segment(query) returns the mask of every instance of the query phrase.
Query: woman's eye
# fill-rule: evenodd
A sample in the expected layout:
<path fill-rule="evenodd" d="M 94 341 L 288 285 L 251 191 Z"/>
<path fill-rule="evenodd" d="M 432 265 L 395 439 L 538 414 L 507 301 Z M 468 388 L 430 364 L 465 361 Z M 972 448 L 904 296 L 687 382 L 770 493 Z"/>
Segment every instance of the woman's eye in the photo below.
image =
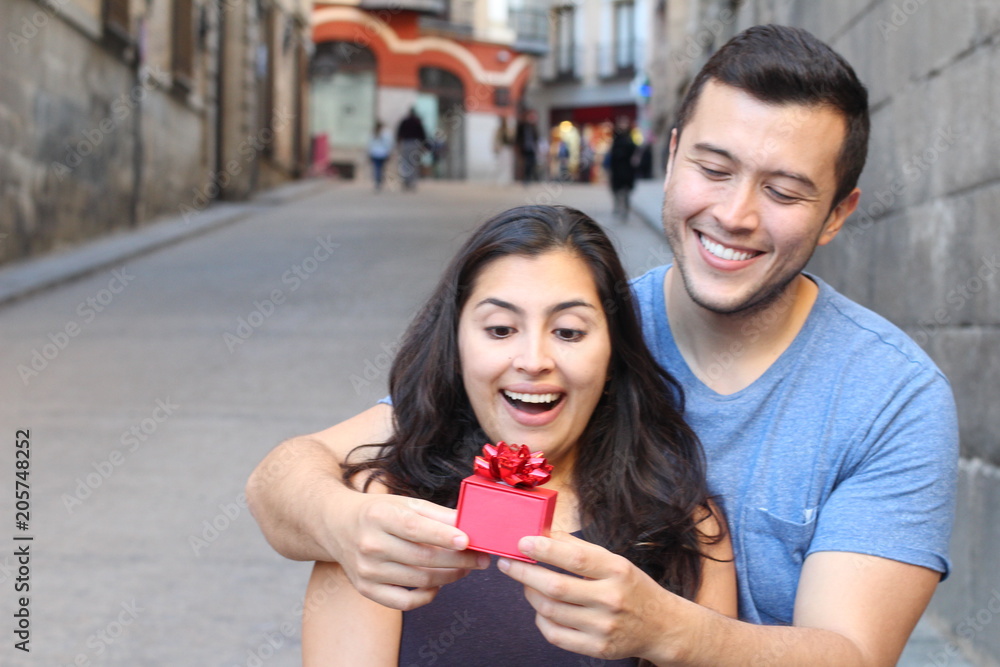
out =
<path fill-rule="evenodd" d="M 514 333 L 513 327 L 505 326 L 492 326 L 485 329 L 492 338 L 501 339 L 508 337 Z"/>
<path fill-rule="evenodd" d="M 554 330 L 556 337 L 563 341 L 570 342 L 576 342 L 580 340 L 585 336 L 585 332 L 577 330 L 562 328 Z"/>

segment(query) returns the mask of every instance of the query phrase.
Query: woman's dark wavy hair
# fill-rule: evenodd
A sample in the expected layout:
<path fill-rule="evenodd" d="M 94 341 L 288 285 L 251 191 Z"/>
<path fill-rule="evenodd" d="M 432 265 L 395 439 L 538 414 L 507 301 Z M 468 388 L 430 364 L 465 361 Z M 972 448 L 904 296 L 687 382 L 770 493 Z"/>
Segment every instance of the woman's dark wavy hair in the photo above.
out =
<path fill-rule="evenodd" d="M 710 511 L 703 453 L 698 439 L 682 418 L 683 393 L 677 382 L 656 362 L 646 345 L 628 281 L 612 243 L 598 225 L 582 212 L 568 207 L 526 206 L 503 212 L 480 226 L 457 253 L 430 298 L 410 324 L 391 370 L 390 385 L 394 415 L 394 435 L 388 442 L 356 448 L 342 470 L 348 484 L 361 472 L 366 477 L 365 488 L 376 479 L 396 493 L 455 507 L 461 479 L 471 474 L 473 459 L 486 441 L 463 387 L 457 339 L 460 313 L 481 271 L 493 261 L 511 255 L 535 257 L 551 251 L 566 250 L 581 258 L 591 270 L 608 322 L 611 350 L 608 385 L 579 441 L 573 480 L 585 538 L 629 559 L 667 589 L 692 599 L 701 580 L 700 546 L 722 537 L 701 532 L 697 518 Z M 350 462 L 359 449 L 375 447 L 374 458 Z"/>

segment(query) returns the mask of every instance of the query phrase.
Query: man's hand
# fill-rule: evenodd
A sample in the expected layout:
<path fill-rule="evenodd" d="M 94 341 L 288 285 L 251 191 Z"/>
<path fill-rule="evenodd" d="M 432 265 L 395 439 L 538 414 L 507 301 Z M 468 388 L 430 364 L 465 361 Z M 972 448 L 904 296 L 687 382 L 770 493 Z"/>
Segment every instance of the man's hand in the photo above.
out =
<path fill-rule="evenodd" d="M 456 511 L 423 500 L 383 494 L 361 494 L 353 508 L 345 509 L 353 519 L 342 523 L 338 542 L 356 547 L 342 550 L 340 562 L 351 582 L 360 593 L 385 606 L 405 611 L 424 605 L 433 600 L 440 586 L 457 580 L 466 575 L 470 569 L 484 569 L 489 566 L 489 556 L 466 550 L 469 537 L 455 527 Z"/>
<path fill-rule="evenodd" d="M 551 538 L 537 536 L 522 538 L 518 546 L 524 554 L 577 575 L 558 573 L 543 567 L 509 559 L 499 560 L 499 569 L 524 585 L 526 598 L 536 611 L 536 624 L 548 642 L 566 650 L 602 659 L 616 659 L 628 657 L 645 657 L 666 632 L 657 624 L 669 615 L 668 611 L 675 602 L 685 602 L 664 589 L 655 581 L 626 559 L 598 546 L 562 532 L 554 532 Z"/>
<path fill-rule="evenodd" d="M 467 551 L 468 537 L 454 526 L 456 512 L 425 501 L 388 495 L 374 483 L 370 493 L 362 493 L 344 485 L 339 464 L 357 445 L 384 442 L 392 435 L 392 412 L 389 406 L 379 405 L 317 434 L 290 439 L 273 450 L 255 470 L 246 487 L 250 508 L 267 540 L 281 554 L 292 559 L 341 563 L 347 577 L 362 594 L 379 603 L 404 611 L 431 602 L 439 586 L 464 576 L 470 568 L 487 567 L 490 560 L 485 555 Z"/>

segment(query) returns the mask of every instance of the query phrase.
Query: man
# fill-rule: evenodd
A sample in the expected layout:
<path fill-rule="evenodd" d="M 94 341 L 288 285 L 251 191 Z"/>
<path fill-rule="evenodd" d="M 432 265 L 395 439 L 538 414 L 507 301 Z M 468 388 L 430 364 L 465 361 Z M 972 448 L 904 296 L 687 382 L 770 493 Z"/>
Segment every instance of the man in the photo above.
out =
<path fill-rule="evenodd" d="M 575 573 L 579 578 L 521 562 L 501 561 L 500 569 L 521 582 L 547 640 L 570 651 L 607 658 L 640 655 L 662 665 L 893 665 L 942 576 L 948 574 L 947 546 L 953 514 L 958 430 L 948 382 L 924 353 L 896 327 L 802 272 L 815 247 L 831 242 L 858 204 L 857 180 L 865 161 L 869 123 L 866 92 L 845 60 L 803 30 L 761 25 L 738 35 L 713 56 L 692 84 L 679 112 L 665 184 L 664 224 L 676 264 L 653 270 L 633 283 L 649 343 L 657 358 L 685 386 L 686 417 L 706 447 L 710 485 L 720 498 L 730 524 L 739 582 L 740 620 L 728 619 L 664 591 L 616 556 L 562 535 L 524 538 L 519 547 L 528 556 Z M 339 485 L 336 459 L 350 449 L 358 424 L 379 423 L 391 430 L 391 408 L 379 406 L 321 434 L 284 443 L 263 462 L 249 484 L 251 506 L 272 544 L 287 557 L 339 561 L 358 590 L 375 600 L 404 610 L 428 602 L 441 586 L 483 563 L 463 549 L 466 536 L 452 527 L 453 513 L 418 500 L 356 494 Z"/>
<path fill-rule="evenodd" d="M 418 179 L 423 155 L 426 147 L 426 133 L 422 122 L 416 111 L 415 107 L 411 107 L 406 117 L 401 120 L 397 128 L 396 141 L 399 147 L 399 165 L 400 175 L 403 180 L 404 190 L 414 190 Z"/>

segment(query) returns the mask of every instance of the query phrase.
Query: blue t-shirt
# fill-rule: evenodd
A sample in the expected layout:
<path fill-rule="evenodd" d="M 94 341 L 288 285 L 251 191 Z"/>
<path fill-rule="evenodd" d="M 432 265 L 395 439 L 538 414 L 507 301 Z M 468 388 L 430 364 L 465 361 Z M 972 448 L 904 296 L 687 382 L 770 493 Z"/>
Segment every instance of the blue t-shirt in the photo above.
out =
<path fill-rule="evenodd" d="M 929 568 L 948 575 L 947 553 L 954 510 L 958 455 L 957 419 L 950 384 L 927 355 L 903 332 L 883 318 L 844 297 L 818 278 L 807 276 L 819 286 L 819 295 L 800 333 L 773 365 L 749 387 L 728 396 L 715 393 L 693 374 L 677 348 L 667 320 L 663 284 L 668 266 L 659 267 L 632 281 L 647 343 L 657 359 L 685 389 L 685 417 L 701 440 L 706 451 L 709 486 L 721 499 L 733 536 L 739 590 L 740 618 L 754 623 L 791 624 L 797 583 L 805 557 L 817 551 L 836 551 L 869 554 Z M 723 374 L 733 358 L 723 354 L 706 372 Z M 745 330 L 749 341 L 760 331 L 750 324 Z"/>

